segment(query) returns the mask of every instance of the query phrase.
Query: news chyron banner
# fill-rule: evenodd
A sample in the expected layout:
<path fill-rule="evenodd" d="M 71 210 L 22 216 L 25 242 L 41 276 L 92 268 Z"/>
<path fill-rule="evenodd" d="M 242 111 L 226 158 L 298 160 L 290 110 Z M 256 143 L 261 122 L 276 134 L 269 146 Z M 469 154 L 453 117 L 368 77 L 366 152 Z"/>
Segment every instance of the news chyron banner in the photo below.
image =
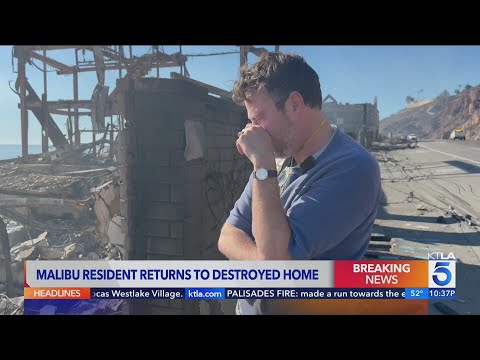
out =
<path fill-rule="evenodd" d="M 290 314 L 428 314 L 428 299 L 455 299 L 456 278 L 455 257 L 451 254 L 434 253 L 428 260 L 367 260 L 309 261 L 103 261 L 25 261 L 24 310 L 25 315 L 42 313 L 42 309 L 61 308 L 64 314 L 83 314 L 82 309 L 106 300 L 203 300 L 208 301 L 233 299 L 259 299 L 273 303 L 279 313 Z"/>

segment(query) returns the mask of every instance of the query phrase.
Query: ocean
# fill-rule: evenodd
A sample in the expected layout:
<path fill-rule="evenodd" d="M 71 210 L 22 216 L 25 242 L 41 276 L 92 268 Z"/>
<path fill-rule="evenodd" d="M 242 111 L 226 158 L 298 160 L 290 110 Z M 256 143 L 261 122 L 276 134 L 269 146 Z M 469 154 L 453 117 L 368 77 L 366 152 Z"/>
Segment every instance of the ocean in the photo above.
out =
<path fill-rule="evenodd" d="M 22 154 L 22 146 L 20 145 L 4 145 L 0 144 L 0 160 L 16 158 L 21 156 Z M 30 145 L 29 148 L 29 154 L 38 154 L 42 152 L 42 146 L 40 145 Z"/>

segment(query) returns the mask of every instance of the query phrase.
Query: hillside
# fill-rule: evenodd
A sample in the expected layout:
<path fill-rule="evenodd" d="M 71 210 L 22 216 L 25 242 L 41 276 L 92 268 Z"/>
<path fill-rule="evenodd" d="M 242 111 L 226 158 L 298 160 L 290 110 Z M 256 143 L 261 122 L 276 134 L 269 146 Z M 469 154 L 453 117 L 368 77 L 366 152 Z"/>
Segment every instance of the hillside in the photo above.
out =
<path fill-rule="evenodd" d="M 410 133 L 415 133 L 419 138 L 430 139 L 436 139 L 447 138 L 453 129 L 463 129 L 468 140 L 480 140 L 480 85 L 463 91 L 457 95 L 449 96 L 445 94 L 429 101 L 424 101 L 416 103 L 412 103 L 406 108 L 380 121 L 380 133 L 384 135 L 392 134 L 392 136 L 406 135 Z"/>

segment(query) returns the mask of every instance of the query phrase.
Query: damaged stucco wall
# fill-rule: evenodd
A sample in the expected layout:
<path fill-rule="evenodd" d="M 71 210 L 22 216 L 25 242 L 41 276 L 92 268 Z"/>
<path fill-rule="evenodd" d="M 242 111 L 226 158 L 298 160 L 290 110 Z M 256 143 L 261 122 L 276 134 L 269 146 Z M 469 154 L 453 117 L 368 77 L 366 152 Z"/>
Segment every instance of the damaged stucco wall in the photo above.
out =
<path fill-rule="evenodd" d="M 99 241 L 104 243 L 108 242 L 119 246 L 119 247 L 124 253 L 125 245 L 125 234 L 122 233 L 121 228 L 120 205 L 120 186 L 117 180 L 113 180 L 91 190 L 94 195 L 94 203 L 93 208 L 95 212 L 96 220 L 96 236 Z"/>

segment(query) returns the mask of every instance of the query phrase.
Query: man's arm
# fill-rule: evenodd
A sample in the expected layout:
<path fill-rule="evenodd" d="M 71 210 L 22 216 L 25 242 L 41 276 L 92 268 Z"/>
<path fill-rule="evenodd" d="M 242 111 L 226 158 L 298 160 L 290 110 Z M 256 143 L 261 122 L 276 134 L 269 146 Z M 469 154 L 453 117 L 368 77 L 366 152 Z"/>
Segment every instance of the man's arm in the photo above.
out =
<path fill-rule="evenodd" d="M 277 179 L 270 178 L 265 180 L 261 180 L 253 179 L 252 204 L 252 220 L 255 240 L 257 245 L 259 256 L 261 260 L 287 260 L 291 259 L 288 249 L 291 235 L 291 231 L 286 214 L 281 202 L 279 189 Z M 276 168 L 271 164 L 258 164 L 254 163 L 255 170 L 264 166 L 268 169 Z"/>
<path fill-rule="evenodd" d="M 227 223 L 226 222 L 221 231 L 218 244 L 219 251 L 223 254 L 230 260 L 260 260 L 256 245 L 250 237 L 243 231 Z"/>
<path fill-rule="evenodd" d="M 218 247 L 221 253 L 231 260 L 285 260 L 290 259 L 288 248 L 291 232 L 285 212 L 281 203 L 279 194 L 278 183 L 276 179 L 268 179 L 263 181 L 253 180 L 253 197 L 252 201 L 253 225 L 255 239 L 255 243 L 247 233 L 228 223 L 223 226 L 219 238 Z"/>

